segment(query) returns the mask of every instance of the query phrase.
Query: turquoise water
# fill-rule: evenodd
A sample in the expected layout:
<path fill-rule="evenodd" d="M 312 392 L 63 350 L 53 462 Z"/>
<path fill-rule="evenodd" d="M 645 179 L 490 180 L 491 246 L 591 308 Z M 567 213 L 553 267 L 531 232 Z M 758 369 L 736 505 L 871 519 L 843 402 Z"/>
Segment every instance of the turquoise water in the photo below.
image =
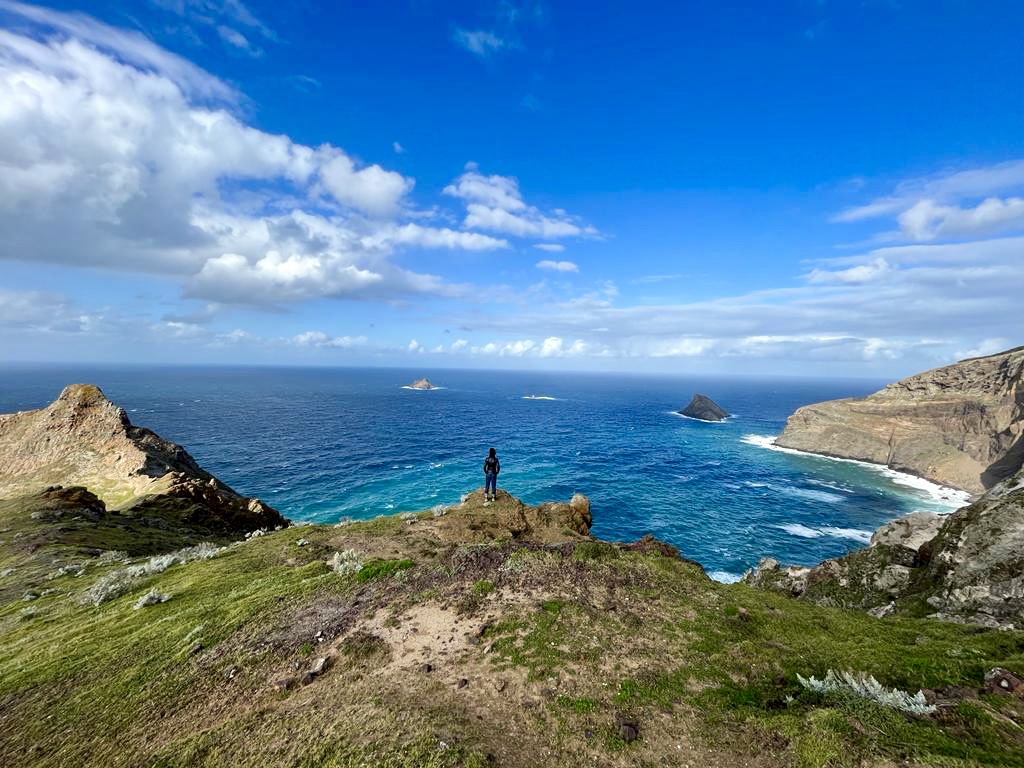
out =
<path fill-rule="evenodd" d="M 769 445 L 795 407 L 811 402 L 872 392 L 885 382 L 686 378 L 511 372 L 368 369 L 202 368 L 50 368 L 9 368 L 0 372 L 0 412 L 40 407 L 52 401 L 67 382 L 95 382 L 139 424 L 185 446 L 203 466 L 246 495 L 259 496 L 294 520 L 330 522 L 456 503 L 464 493 L 482 485 L 481 465 L 488 447 L 495 446 L 503 463 L 498 485 L 530 503 L 567 498 L 577 490 L 592 498 L 595 536 L 628 541 L 649 533 L 672 543 L 721 579 L 733 578 L 766 554 L 791 563 L 812 564 L 863 545 L 872 530 L 886 520 L 919 509 L 946 511 L 956 506 L 956 497 L 928 484 L 871 466 L 773 450 Z M 674 415 L 696 391 L 707 394 L 736 416 L 723 423 L 709 424 Z M 443 389 L 423 392 L 402 387 L 425 373 Z"/>

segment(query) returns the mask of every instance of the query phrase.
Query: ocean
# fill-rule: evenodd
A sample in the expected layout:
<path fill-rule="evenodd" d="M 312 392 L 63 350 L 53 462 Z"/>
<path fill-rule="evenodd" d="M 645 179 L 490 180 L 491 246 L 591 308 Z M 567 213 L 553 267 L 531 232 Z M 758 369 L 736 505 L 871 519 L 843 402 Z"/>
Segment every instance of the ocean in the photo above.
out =
<path fill-rule="evenodd" d="M 488 448 L 495 447 L 503 465 L 498 486 L 530 503 L 567 499 L 576 491 L 591 498 L 594 536 L 630 541 L 649 533 L 671 543 L 721 581 L 732 581 L 765 555 L 793 564 L 813 564 L 867 544 L 871 531 L 886 520 L 917 510 L 948 512 L 965 503 L 966 495 L 876 466 L 778 450 L 770 442 L 796 407 L 821 400 L 867 394 L 883 386 L 883 381 L 672 377 L 469 370 L 221 367 L 53 367 L 0 369 L 0 413 L 46 406 L 68 382 L 95 383 L 138 424 L 184 446 L 202 466 L 245 495 L 260 497 L 294 520 L 327 523 L 458 503 L 463 494 L 483 485 L 481 465 Z M 675 415 L 696 391 L 709 396 L 735 415 L 724 423 L 706 423 Z M 439 389 L 421 392 L 402 387 L 426 374 Z"/>

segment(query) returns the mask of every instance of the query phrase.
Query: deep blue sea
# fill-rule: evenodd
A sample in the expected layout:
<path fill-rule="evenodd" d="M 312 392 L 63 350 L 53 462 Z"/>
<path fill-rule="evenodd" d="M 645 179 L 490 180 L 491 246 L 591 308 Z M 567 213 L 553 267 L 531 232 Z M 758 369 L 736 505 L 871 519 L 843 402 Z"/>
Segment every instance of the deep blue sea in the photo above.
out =
<path fill-rule="evenodd" d="M 138 423 L 186 447 L 202 466 L 245 495 L 259 496 L 296 521 L 331 522 L 457 503 L 461 495 L 483 484 L 481 466 L 488 447 L 496 447 L 503 466 L 498 485 L 529 503 L 567 499 L 576 491 L 592 498 L 595 536 L 629 541 L 649 533 L 670 542 L 722 581 L 735 577 L 767 554 L 789 563 L 812 564 L 865 544 L 872 530 L 886 520 L 919 509 L 947 512 L 958 504 L 951 494 L 921 481 L 872 466 L 773 450 L 767 445 L 796 406 L 827 399 L 866 394 L 883 386 L 883 381 L 665 377 L 561 373 L 381 369 L 8 367 L 0 370 L 0 413 L 46 406 L 68 382 L 96 383 Z M 708 424 L 673 414 L 696 392 L 704 393 L 736 415 L 724 423 Z M 425 374 L 442 389 L 415 392 L 402 386 Z"/>

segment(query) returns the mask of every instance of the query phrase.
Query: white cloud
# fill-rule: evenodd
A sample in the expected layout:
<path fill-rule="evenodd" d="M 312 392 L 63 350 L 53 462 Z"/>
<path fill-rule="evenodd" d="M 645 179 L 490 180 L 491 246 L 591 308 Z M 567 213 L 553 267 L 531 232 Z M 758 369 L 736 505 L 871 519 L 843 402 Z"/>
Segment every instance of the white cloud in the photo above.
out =
<path fill-rule="evenodd" d="M 856 222 L 894 216 L 899 226 L 898 237 L 913 241 L 929 241 L 942 238 L 988 235 L 999 232 L 1024 228 L 1024 200 L 1019 196 L 1002 197 L 998 193 L 1024 190 L 1024 159 L 984 167 L 947 173 L 929 177 L 908 179 L 898 184 L 894 192 L 863 205 L 848 208 L 835 215 L 832 220 L 838 222 Z M 897 233 L 883 233 L 880 237 L 892 239 Z"/>
<path fill-rule="evenodd" d="M 579 272 L 578 265 L 570 261 L 563 261 L 544 260 L 537 262 L 536 267 L 540 269 L 559 272 Z"/>
<path fill-rule="evenodd" d="M 276 36 L 273 31 L 254 15 L 250 9 L 239 0 L 149 0 L 152 4 L 172 12 L 191 23 L 207 26 L 217 27 L 218 34 L 224 37 L 219 28 L 227 26 L 227 22 L 234 24 L 240 24 L 267 39 L 274 40 Z M 186 27 L 190 32 L 192 27 Z"/>
<path fill-rule="evenodd" d="M 420 343 L 415 339 L 411 339 L 406 348 L 408 352 L 412 352 L 415 353 L 424 351 L 424 349 Z"/>
<path fill-rule="evenodd" d="M 478 251 L 508 247 L 505 239 L 404 221 L 414 180 L 375 164 L 362 164 L 330 144 L 314 148 L 249 127 L 234 111 L 238 96 L 230 86 L 133 32 L 114 29 L 80 14 L 67 14 L 0 0 L 0 7 L 24 22 L 18 33 L 0 29 L 0 253 L 0 258 L 166 274 L 182 282 L 188 295 L 220 302 L 266 305 L 326 296 L 388 299 L 407 293 L 459 294 L 465 290 L 436 276 L 397 268 L 390 259 L 402 248 L 439 248 Z M 244 6 L 228 4 L 223 12 L 246 16 Z"/>
<path fill-rule="evenodd" d="M 813 283 L 844 283 L 851 284 L 871 282 L 885 275 L 891 268 L 888 262 L 883 258 L 879 257 L 874 259 L 868 263 L 859 265 L 842 270 L 833 270 L 813 269 L 806 278 Z"/>
<path fill-rule="evenodd" d="M 557 208 L 548 215 L 525 202 L 519 189 L 518 180 L 513 177 L 494 175 L 486 176 L 480 173 L 475 163 L 468 163 L 464 173 L 444 189 L 443 193 L 466 201 L 467 214 L 463 223 L 466 228 L 488 230 L 520 237 L 538 237 L 544 239 L 553 239 L 577 236 L 595 236 L 599 233 L 591 226 L 582 224 L 563 210 Z"/>
<path fill-rule="evenodd" d="M 171 81 L 189 95 L 214 99 L 234 101 L 238 96 L 233 88 L 185 59 L 158 46 L 139 32 L 110 27 L 82 14 L 70 14 L 7 0 L 0 0 L 0 9 L 24 20 L 56 31 L 63 36 L 107 52 L 116 52 L 119 59 L 126 64 L 161 76 Z M 30 38 L 0 30 L 0 46 L 14 48 L 28 54 L 29 61 L 48 52 L 34 49 Z M 53 66 L 58 64 L 62 49 L 53 47 L 49 54 Z"/>
<path fill-rule="evenodd" d="M 453 34 L 453 39 L 458 45 L 479 56 L 486 57 L 506 46 L 506 42 L 490 31 L 480 29 L 476 30 L 468 30 L 461 28 L 456 28 Z"/>
<path fill-rule="evenodd" d="M 963 350 L 959 350 L 955 355 L 959 358 L 965 358 L 984 357 L 994 354 L 1012 347 L 1015 343 L 1020 346 L 1022 340 L 1018 337 L 1014 343 L 1005 338 L 985 338 L 975 347 Z"/>
<path fill-rule="evenodd" d="M 397 154 L 404 154 L 407 150 L 398 142 L 394 140 L 393 145 L 393 151 Z"/>
<path fill-rule="evenodd" d="M 563 244 L 555 243 L 536 243 L 533 247 L 548 252 L 559 253 L 565 251 L 565 247 Z"/>
<path fill-rule="evenodd" d="M 976 206 L 964 208 L 954 205 L 941 205 L 930 199 L 919 201 L 899 215 L 898 219 L 901 230 L 908 239 L 919 241 L 933 240 L 945 236 L 983 235 L 1024 226 L 1024 199 L 1016 197 L 1004 199 L 989 197 Z"/>
<path fill-rule="evenodd" d="M 905 366 L 929 367 L 951 361 L 966 352 L 985 351 L 1024 343 L 1019 306 L 1024 290 L 1024 237 L 970 243 L 892 246 L 834 260 L 810 273 L 803 284 L 694 302 L 623 305 L 613 284 L 566 299 L 541 285 L 513 316 L 473 316 L 453 319 L 483 334 L 523 334 L 544 340 L 574 338 L 590 345 L 586 356 L 652 359 L 717 359 L 750 358 L 826 365 L 830 361 L 848 362 L 851 371 L 858 361 L 880 365 L 899 360 Z M 558 340 L 539 343 L 548 357 L 556 355 Z M 983 339 L 998 340 L 985 346 Z"/>
<path fill-rule="evenodd" d="M 294 336 L 291 340 L 294 344 L 304 347 L 331 348 L 348 349 L 366 344 L 368 340 L 365 336 L 331 336 L 321 331 L 309 331 Z"/>
<path fill-rule="evenodd" d="M 216 30 L 220 38 L 232 47 L 249 55 L 255 57 L 260 57 L 263 53 L 262 49 L 254 45 L 240 32 L 232 28 L 225 25 L 218 25 Z"/>
<path fill-rule="evenodd" d="M 338 201 L 375 216 L 387 217 L 396 214 L 404 197 L 413 188 L 414 180 L 405 178 L 399 173 L 385 170 L 377 164 L 357 169 L 352 159 L 339 150 L 322 150 L 323 154 L 331 157 L 320 166 L 320 177 L 323 188 Z"/>

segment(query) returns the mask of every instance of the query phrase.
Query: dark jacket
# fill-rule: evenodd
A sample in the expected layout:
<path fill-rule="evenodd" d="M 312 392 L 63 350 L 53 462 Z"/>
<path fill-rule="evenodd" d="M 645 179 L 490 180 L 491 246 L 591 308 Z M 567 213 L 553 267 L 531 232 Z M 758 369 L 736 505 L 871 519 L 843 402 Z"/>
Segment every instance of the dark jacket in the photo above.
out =
<path fill-rule="evenodd" d="M 483 466 L 484 473 L 487 474 L 492 473 L 496 475 L 500 473 L 500 462 L 497 457 L 492 457 L 488 456 L 485 460 Z"/>

